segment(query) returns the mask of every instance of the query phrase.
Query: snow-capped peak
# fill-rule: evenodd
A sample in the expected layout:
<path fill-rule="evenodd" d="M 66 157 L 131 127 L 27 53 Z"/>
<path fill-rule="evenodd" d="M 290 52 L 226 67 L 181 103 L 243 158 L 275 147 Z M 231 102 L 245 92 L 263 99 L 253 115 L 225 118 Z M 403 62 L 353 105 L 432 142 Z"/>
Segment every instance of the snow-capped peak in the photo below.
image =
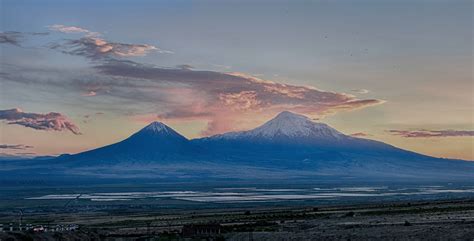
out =
<path fill-rule="evenodd" d="M 282 138 L 305 138 L 327 140 L 338 140 L 346 137 L 344 134 L 323 123 L 314 122 L 309 118 L 305 116 L 293 113 L 288 111 L 285 111 L 280 113 L 274 118 L 262 125 L 252 130 L 240 132 L 235 132 L 224 134 L 217 137 L 226 139 L 255 138 L 263 138 L 267 139 Z"/>
<path fill-rule="evenodd" d="M 156 121 L 151 123 L 148 126 L 144 127 L 141 131 L 153 133 L 168 133 L 170 128 L 166 125 L 160 122 Z"/>
<path fill-rule="evenodd" d="M 293 113 L 286 111 L 279 114 L 274 118 L 261 126 L 251 131 L 256 135 L 266 137 L 284 136 L 289 137 L 297 137 L 340 138 L 344 136 L 343 134 L 323 123 L 318 123 L 314 122 L 309 118 L 305 116 Z"/>
<path fill-rule="evenodd" d="M 151 123 L 133 135 L 132 134 L 133 137 L 148 138 L 161 138 L 174 139 L 187 140 L 187 138 L 186 138 L 165 124 L 157 121 Z"/>

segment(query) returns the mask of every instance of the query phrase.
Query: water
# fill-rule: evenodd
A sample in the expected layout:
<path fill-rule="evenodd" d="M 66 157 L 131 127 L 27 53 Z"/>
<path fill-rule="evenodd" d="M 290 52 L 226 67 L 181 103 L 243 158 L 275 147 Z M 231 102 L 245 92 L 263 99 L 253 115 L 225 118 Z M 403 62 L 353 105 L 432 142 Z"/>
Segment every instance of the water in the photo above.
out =
<path fill-rule="evenodd" d="M 292 200 L 296 201 L 301 200 L 312 200 L 325 199 L 338 200 L 364 198 L 378 199 L 382 200 L 417 199 L 423 200 L 427 197 L 440 197 L 445 196 L 458 197 L 474 196 L 474 186 L 459 186 L 455 187 L 445 186 L 421 186 L 412 187 L 365 186 L 339 187 L 286 188 L 231 187 L 221 188 L 211 188 L 207 190 L 142 191 L 138 192 L 100 192 L 52 194 L 24 197 L 28 200 L 87 200 L 93 202 L 135 201 L 142 199 L 161 200 L 168 199 L 195 202 L 222 203 L 261 202 L 276 202 Z"/>

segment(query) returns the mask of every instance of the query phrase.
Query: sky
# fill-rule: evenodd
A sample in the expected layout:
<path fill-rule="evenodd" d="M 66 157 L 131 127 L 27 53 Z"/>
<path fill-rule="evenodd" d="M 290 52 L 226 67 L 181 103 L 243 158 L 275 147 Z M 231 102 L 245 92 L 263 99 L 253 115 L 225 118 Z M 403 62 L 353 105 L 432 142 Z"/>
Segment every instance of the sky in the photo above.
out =
<path fill-rule="evenodd" d="M 473 1 L 382 0 L 288 1 L 70 1 L 49 1 L 0 0 L 0 154 L 27 156 L 75 153 L 120 141 L 153 121 L 164 122 L 188 138 L 195 138 L 232 131 L 253 129 L 284 110 L 306 115 L 317 121 L 327 123 L 345 134 L 382 141 L 405 149 L 433 156 L 474 160 Z"/>

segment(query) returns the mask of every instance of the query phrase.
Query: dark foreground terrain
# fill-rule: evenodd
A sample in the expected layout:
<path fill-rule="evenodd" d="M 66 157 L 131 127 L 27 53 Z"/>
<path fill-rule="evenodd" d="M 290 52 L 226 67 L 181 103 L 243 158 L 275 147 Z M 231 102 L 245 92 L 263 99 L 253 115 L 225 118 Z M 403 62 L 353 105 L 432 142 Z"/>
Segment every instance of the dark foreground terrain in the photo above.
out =
<path fill-rule="evenodd" d="M 464 199 L 462 200 L 410 202 L 399 202 L 350 206 L 330 206 L 283 208 L 254 208 L 221 210 L 217 209 L 193 210 L 157 210 L 131 213 L 127 212 L 89 212 L 73 213 L 59 212 L 54 214 L 48 213 L 39 213 L 23 218 L 23 231 L 18 230 L 18 214 L 4 215 L 0 217 L 4 231 L 0 233 L 0 240 L 196 240 L 474 240 L 474 199 Z M 8 223 L 12 223 L 12 232 Z"/>

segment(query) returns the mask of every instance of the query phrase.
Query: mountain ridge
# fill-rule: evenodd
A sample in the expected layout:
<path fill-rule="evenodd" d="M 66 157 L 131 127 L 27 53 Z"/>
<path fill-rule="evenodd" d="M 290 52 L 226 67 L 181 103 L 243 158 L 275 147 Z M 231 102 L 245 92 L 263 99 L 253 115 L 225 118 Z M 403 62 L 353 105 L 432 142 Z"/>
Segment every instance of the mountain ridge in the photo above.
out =
<path fill-rule="evenodd" d="M 126 176 L 134 177 L 138 176 L 176 178 L 222 178 L 231 177 L 239 179 L 254 178 L 277 178 L 282 175 L 305 178 L 348 177 L 363 180 L 367 178 L 428 178 L 443 177 L 448 179 L 452 177 L 474 177 L 474 163 L 432 157 L 401 149 L 385 143 L 373 140 L 348 136 L 325 124 L 315 122 L 307 117 L 289 112 L 283 112 L 259 127 L 246 131 L 234 132 L 189 140 L 162 122 L 151 123 L 126 139 L 117 143 L 81 153 L 59 157 L 56 162 L 67 167 L 64 171 L 84 175 L 104 175 L 125 177 Z"/>

